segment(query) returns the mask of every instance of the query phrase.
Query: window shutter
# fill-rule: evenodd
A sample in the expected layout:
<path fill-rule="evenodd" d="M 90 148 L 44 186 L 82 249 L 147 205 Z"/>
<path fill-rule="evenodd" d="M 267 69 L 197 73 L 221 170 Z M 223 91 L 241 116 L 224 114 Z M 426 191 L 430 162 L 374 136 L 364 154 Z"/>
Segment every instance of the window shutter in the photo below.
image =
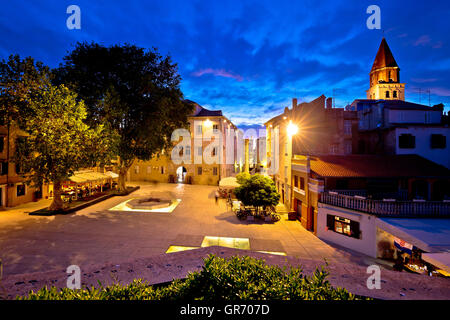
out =
<path fill-rule="evenodd" d="M 4 175 L 8 174 L 8 162 L 2 162 L 1 165 L 1 174 Z"/>
<path fill-rule="evenodd" d="M 359 222 L 351 220 L 350 221 L 350 228 L 352 235 L 352 237 L 354 237 L 358 239 L 360 239 L 360 226 Z"/>
<path fill-rule="evenodd" d="M 333 215 L 327 215 L 327 226 L 328 230 L 334 230 L 334 228 L 335 216 Z"/>

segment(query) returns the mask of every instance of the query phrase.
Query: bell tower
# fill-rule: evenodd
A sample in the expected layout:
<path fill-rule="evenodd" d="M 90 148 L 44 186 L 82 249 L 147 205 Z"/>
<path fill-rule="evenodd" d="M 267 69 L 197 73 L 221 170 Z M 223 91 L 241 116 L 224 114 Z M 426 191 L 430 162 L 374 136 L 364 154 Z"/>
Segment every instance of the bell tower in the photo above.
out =
<path fill-rule="evenodd" d="M 376 99 L 397 100 L 405 100 L 405 84 L 400 82 L 400 69 L 396 62 L 390 49 L 385 39 L 383 37 L 370 73 L 370 88 L 366 91 L 367 95 L 367 99 L 371 99 L 378 100 Z"/>

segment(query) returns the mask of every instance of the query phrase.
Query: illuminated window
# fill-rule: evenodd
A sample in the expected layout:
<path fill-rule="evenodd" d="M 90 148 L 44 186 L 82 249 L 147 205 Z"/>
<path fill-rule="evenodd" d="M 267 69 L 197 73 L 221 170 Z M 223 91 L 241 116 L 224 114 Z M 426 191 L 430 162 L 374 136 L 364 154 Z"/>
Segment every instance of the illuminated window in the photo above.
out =
<path fill-rule="evenodd" d="M 331 215 L 327 215 L 327 229 L 343 235 L 355 238 L 360 239 L 360 227 L 359 222 L 355 221 L 345 218 L 337 216 Z"/>
<path fill-rule="evenodd" d="M 200 166 L 201 167 L 197 167 L 197 173 L 198 175 L 202 175 L 202 167 Z"/>
<path fill-rule="evenodd" d="M 139 166 L 135 166 L 135 171 L 134 169 L 135 173 L 135 174 L 139 174 Z"/>

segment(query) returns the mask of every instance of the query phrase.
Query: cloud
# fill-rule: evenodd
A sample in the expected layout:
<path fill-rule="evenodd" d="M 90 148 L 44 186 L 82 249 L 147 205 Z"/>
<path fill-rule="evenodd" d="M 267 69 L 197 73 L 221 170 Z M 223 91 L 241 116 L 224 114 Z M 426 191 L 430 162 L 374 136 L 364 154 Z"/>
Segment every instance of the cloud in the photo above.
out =
<path fill-rule="evenodd" d="M 232 73 L 222 69 L 216 69 L 209 68 L 205 69 L 202 69 L 192 73 L 192 75 L 196 77 L 200 77 L 206 74 L 211 74 L 215 76 L 217 76 L 234 79 L 238 81 L 242 81 L 243 77 L 239 75 Z"/>
<path fill-rule="evenodd" d="M 425 45 L 429 44 L 431 41 L 431 37 L 430 39 L 429 35 L 424 35 L 420 36 L 414 43 L 414 46 Z"/>

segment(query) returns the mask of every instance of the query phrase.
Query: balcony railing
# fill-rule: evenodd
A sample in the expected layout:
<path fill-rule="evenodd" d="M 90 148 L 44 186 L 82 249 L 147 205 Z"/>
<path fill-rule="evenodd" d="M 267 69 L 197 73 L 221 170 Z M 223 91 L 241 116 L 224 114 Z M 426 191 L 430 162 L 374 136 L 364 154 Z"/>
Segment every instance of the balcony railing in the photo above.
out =
<path fill-rule="evenodd" d="M 325 192 L 322 194 L 319 202 L 339 207 L 351 209 L 372 214 L 381 216 L 400 217 L 450 217 L 450 202 L 438 201 L 422 201 L 418 202 L 412 201 L 389 201 L 366 199 L 362 197 L 337 194 Z"/>
<path fill-rule="evenodd" d="M 393 199 L 406 201 L 408 198 L 408 190 L 400 190 L 396 192 L 371 192 L 370 194 L 372 199 Z M 354 195 L 367 197 L 369 193 L 365 190 L 360 189 L 348 190 L 334 189 L 332 190 L 327 190 L 329 191 L 336 192 L 339 194 L 343 195 L 356 196 Z"/>

